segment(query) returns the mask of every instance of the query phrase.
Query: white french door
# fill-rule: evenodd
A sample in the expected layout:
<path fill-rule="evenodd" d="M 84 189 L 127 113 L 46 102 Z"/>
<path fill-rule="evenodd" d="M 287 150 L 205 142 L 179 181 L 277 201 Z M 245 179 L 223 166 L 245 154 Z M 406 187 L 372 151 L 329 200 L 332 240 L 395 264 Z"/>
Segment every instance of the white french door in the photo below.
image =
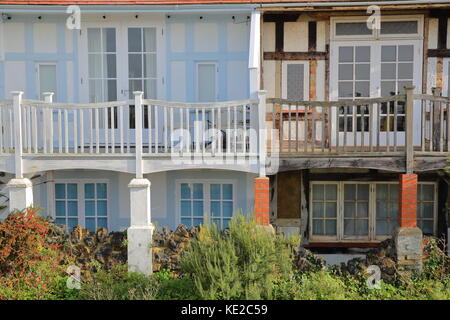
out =
<path fill-rule="evenodd" d="M 394 40 L 384 41 L 369 42 L 341 41 L 334 42 L 331 47 L 330 82 L 330 100 L 359 99 L 381 97 L 387 97 L 403 93 L 405 85 L 415 85 L 415 92 L 419 93 L 421 88 L 422 60 L 422 40 Z M 332 114 L 332 145 L 347 146 L 369 145 L 369 140 L 372 136 L 372 145 L 392 146 L 395 140 L 396 146 L 405 146 L 405 123 L 404 102 L 384 103 L 378 108 L 373 108 L 371 120 L 369 106 L 351 107 L 341 107 Z M 415 105 L 414 112 L 415 126 L 420 125 L 420 107 Z M 414 143 L 420 144 L 420 135 L 414 134 Z M 370 125 L 373 129 L 372 135 L 369 134 Z M 394 131 L 398 132 L 395 136 Z"/>
<path fill-rule="evenodd" d="M 109 23 L 105 24 L 86 24 L 82 32 L 81 51 L 86 63 L 81 64 L 83 102 L 128 101 L 130 108 L 123 116 L 123 122 L 125 129 L 125 141 L 135 141 L 134 104 L 134 91 L 144 91 L 143 98 L 156 99 L 161 91 L 158 85 L 158 78 L 162 71 L 158 69 L 157 48 L 161 46 L 162 34 L 158 27 L 145 24 L 132 26 L 128 23 Z M 118 140 L 120 133 L 118 129 L 119 116 L 117 108 L 107 110 L 99 110 L 85 116 L 85 121 L 91 121 L 95 129 L 98 123 L 100 142 L 105 143 L 105 129 L 110 130 Z M 162 120 L 162 114 L 149 116 L 148 109 L 144 105 L 143 129 L 143 143 L 147 145 L 150 136 L 162 136 L 154 133 L 150 134 L 147 128 L 154 127 L 155 120 L 160 123 L 159 128 L 163 131 Z M 153 143 L 159 143 L 153 139 Z"/>

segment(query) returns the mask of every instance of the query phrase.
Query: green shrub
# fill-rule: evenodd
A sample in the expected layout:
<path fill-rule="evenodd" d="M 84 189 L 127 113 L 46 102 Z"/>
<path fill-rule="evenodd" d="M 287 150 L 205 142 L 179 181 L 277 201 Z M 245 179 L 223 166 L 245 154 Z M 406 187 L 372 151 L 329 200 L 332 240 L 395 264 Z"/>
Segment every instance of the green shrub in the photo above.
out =
<path fill-rule="evenodd" d="M 158 281 L 150 277 L 137 273 L 127 272 L 127 265 L 119 265 L 108 271 L 100 269 L 89 281 L 82 283 L 79 293 L 79 298 L 89 300 L 153 300 L 156 298 L 159 288 Z"/>
<path fill-rule="evenodd" d="M 246 220 L 241 214 L 232 218 L 228 232 L 219 230 L 215 225 L 201 227 L 199 232 L 191 242 L 189 247 L 181 259 L 181 268 L 193 281 L 196 294 L 202 299 L 271 299 L 276 297 L 277 290 L 274 290 L 277 282 L 287 282 L 293 280 L 292 246 L 298 245 L 298 241 L 288 240 L 282 236 L 277 236 L 256 225 L 253 220 Z"/>

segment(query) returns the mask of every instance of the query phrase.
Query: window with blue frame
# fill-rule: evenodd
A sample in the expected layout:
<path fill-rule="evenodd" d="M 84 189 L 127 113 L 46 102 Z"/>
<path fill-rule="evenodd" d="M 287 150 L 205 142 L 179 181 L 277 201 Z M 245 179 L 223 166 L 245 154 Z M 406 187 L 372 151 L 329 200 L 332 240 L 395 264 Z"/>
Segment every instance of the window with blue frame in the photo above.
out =
<path fill-rule="evenodd" d="M 92 231 L 96 231 L 99 227 L 108 228 L 108 196 L 106 183 L 55 183 L 55 223 L 67 226 L 68 231 L 72 231 L 75 226 L 79 225 Z"/>
<path fill-rule="evenodd" d="M 55 183 L 55 221 L 57 224 L 66 225 L 70 232 L 74 227 L 78 225 L 79 212 L 78 199 L 78 188 L 76 183 Z"/>
<path fill-rule="evenodd" d="M 90 230 L 95 231 L 99 228 L 107 228 L 107 183 L 85 183 L 84 188 L 85 220 L 85 227 Z"/>
<path fill-rule="evenodd" d="M 234 206 L 234 197 L 233 184 L 227 183 L 179 183 L 180 197 L 179 201 L 180 209 L 180 222 L 188 227 L 196 226 L 210 222 L 214 223 L 221 228 L 228 228 L 230 220 L 233 214 Z"/>

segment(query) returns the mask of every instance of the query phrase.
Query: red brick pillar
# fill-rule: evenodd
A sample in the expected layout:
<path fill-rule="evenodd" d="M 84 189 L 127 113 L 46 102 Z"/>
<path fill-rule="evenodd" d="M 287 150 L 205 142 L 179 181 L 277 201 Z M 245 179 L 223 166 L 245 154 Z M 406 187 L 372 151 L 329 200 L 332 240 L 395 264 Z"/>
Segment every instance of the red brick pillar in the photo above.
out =
<path fill-rule="evenodd" d="M 399 193 L 399 228 L 413 228 L 417 227 L 417 183 L 418 179 L 416 174 L 400 174 Z"/>
<path fill-rule="evenodd" d="M 254 211 L 256 223 L 260 225 L 267 226 L 270 224 L 270 186 L 268 177 L 259 177 L 254 179 Z"/>

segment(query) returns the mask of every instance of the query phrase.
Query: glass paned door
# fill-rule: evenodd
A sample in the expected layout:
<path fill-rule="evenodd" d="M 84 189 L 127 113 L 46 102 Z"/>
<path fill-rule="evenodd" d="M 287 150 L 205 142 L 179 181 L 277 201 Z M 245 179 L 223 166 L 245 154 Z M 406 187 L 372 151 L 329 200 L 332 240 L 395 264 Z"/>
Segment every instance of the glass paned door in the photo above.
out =
<path fill-rule="evenodd" d="M 127 56 L 126 71 L 127 83 L 124 85 L 128 88 L 123 92 L 130 104 L 129 127 L 135 129 L 134 96 L 134 91 L 142 91 L 144 99 L 157 99 L 157 35 L 156 28 L 152 27 L 130 27 L 126 30 Z M 164 129 L 163 122 L 164 110 L 158 107 L 155 112 L 155 107 L 150 108 L 147 106 L 143 106 L 143 144 L 150 144 L 155 148 L 159 146 L 163 143 L 163 135 Z M 130 134 L 134 137 L 135 131 L 131 130 Z M 158 135 L 155 131 L 155 127 L 159 128 Z M 158 120 L 158 126 L 154 124 Z"/>
<path fill-rule="evenodd" d="M 117 101 L 120 97 L 118 90 L 118 67 L 117 28 L 113 27 L 88 27 L 86 30 L 87 54 L 87 74 L 88 100 L 90 103 L 94 103 L 112 101 Z M 98 139 L 101 146 L 105 146 L 107 142 L 106 135 L 108 135 L 110 141 L 113 134 L 116 142 L 119 138 L 118 119 L 118 112 L 117 108 L 97 108 L 83 111 L 83 119 L 84 123 L 90 123 L 90 126 L 85 126 L 85 138 L 96 142 L 98 129 Z"/>

